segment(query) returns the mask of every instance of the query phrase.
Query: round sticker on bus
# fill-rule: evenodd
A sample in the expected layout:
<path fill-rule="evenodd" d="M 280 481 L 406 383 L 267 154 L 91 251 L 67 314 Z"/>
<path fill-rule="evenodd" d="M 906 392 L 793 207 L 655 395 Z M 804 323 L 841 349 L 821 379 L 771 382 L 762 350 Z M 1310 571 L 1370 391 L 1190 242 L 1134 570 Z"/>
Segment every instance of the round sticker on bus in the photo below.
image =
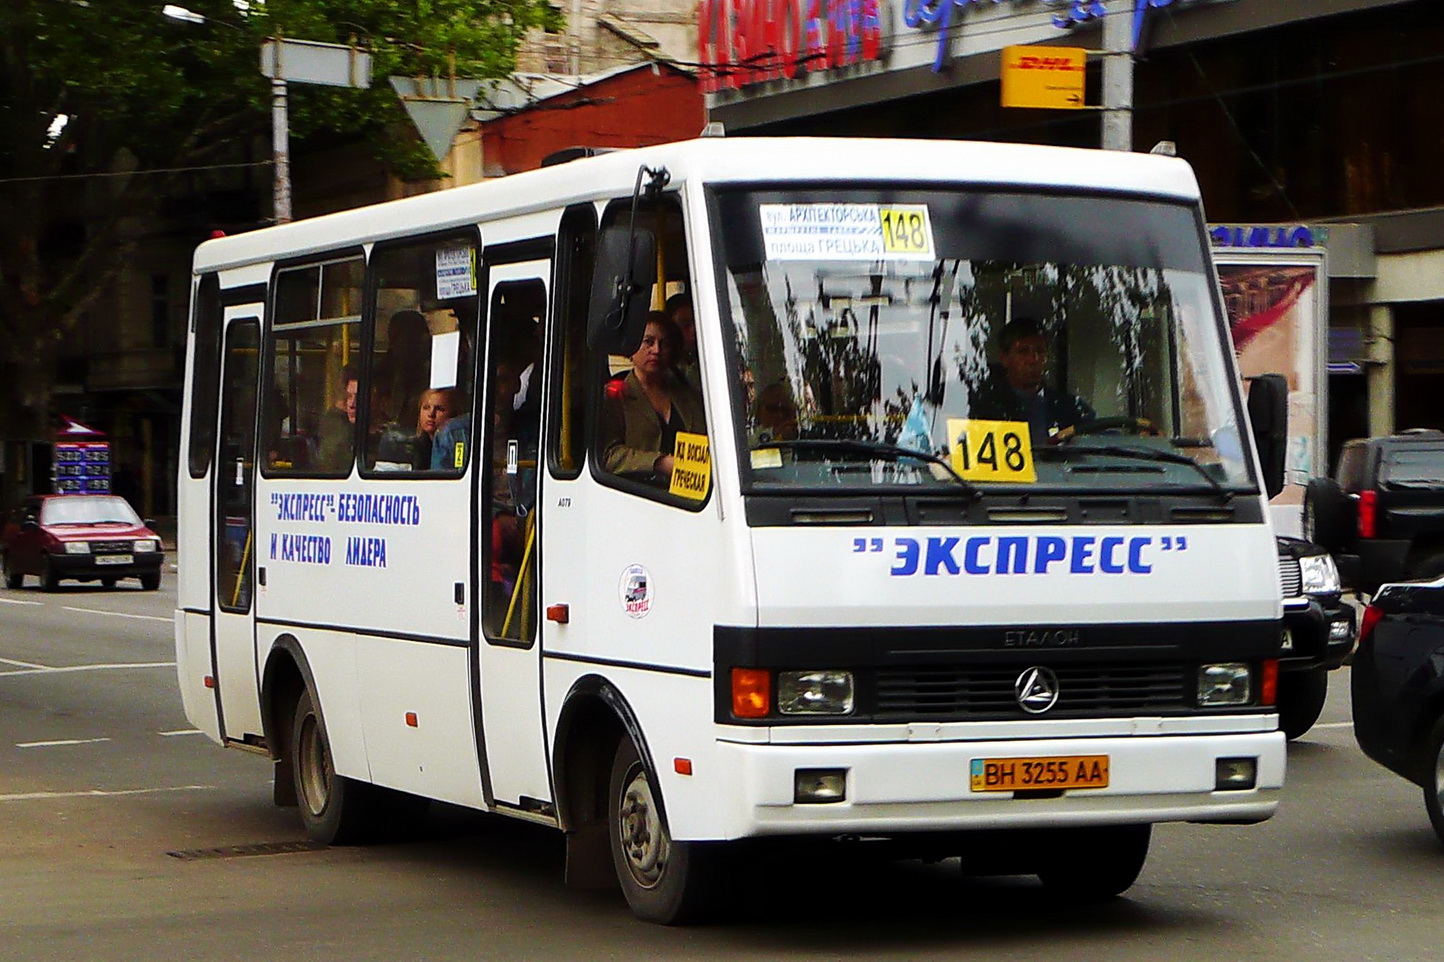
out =
<path fill-rule="evenodd" d="M 649 612 L 654 598 L 650 575 L 646 568 L 638 564 L 632 564 L 623 571 L 619 586 L 619 594 L 625 611 L 629 617 L 636 619 L 644 618 Z"/>

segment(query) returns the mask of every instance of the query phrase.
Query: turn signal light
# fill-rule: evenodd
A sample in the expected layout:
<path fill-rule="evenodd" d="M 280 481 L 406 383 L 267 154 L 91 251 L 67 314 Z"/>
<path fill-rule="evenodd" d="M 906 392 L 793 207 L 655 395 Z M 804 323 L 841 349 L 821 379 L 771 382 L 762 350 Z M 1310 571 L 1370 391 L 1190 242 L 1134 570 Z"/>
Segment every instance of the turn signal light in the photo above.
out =
<path fill-rule="evenodd" d="M 757 718 L 766 717 L 770 712 L 770 672 L 764 669 L 744 668 L 733 668 L 731 673 L 732 711 L 733 716 L 739 718 Z"/>
<path fill-rule="evenodd" d="M 1265 659 L 1262 664 L 1260 692 L 1260 705 L 1265 706 L 1276 706 L 1278 685 L 1278 668 L 1279 664 L 1277 659 Z"/>

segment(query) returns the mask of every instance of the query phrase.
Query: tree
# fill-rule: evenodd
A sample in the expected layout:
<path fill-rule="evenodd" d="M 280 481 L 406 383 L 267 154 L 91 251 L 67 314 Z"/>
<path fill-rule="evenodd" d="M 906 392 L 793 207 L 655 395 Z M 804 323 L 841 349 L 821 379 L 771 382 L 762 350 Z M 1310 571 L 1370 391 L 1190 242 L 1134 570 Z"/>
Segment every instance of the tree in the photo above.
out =
<path fill-rule="evenodd" d="M 259 47 L 266 36 L 360 44 L 371 50 L 377 84 L 368 92 L 292 85 L 290 121 L 294 139 L 329 130 L 357 137 L 402 177 L 435 176 L 435 166 L 384 79 L 387 75 L 497 77 L 512 70 L 516 47 L 529 29 L 556 26 L 560 15 L 544 0 L 249 0 L 190 0 L 188 8 L 206 19 L 201 23 L 176 22 L 161 16 L 161 0 L 5 0 L 0 6 L 0 210 L 6 213 L 0 237 L 0 436 L 38 436 L 48 422 L 56 361 L 136 246 L 136 220 L 151 217 L 161 202 L 194 184 L 198 171 L 246 162 L 270 136 L 269 83 L 259 72 Z"/>

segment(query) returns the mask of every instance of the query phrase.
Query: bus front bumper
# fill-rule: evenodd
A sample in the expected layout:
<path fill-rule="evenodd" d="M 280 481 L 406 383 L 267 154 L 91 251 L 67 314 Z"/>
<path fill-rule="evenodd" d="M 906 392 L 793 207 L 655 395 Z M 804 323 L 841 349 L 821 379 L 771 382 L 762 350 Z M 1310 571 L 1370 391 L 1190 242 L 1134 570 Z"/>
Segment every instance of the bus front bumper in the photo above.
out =
<path fill-rule="evenodd" d="M 810 834 L 883 834 L 988 829 L 1055 827 L 1179 821 L 1245 823 L 1265 820 L 1275 812 L 1282 792 L 1286 763 L 1284 734 L 1267 731 L 1206 734 L 919 743 L 845 744 L 749 744 L 720 742 L 720 760 L 735 781 L 732 837 Z M 1107 757 L 1107 787 L 975 791 L 970 774 L 976 762 L 1025 759 L 1098 758 Z M 1220 787 L 1220 771 L 1237 771 L 1237 759 L 1253 762 L 1253 785 L 1246 787 Z M 829 772 L 830 784 L 843 786 L 841 799 L 808 799 L 806 787 Z"/>

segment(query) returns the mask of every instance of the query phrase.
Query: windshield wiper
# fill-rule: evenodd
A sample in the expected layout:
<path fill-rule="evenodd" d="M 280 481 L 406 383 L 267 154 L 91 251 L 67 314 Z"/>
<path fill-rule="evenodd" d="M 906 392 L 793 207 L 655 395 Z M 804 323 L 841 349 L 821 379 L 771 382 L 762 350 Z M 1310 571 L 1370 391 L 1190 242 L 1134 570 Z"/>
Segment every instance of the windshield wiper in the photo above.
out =
<path fill-rule="evenodd" d="M 1131 448 L 1113 445 L 1089 445 L 1087 446 L 1047 447 L 1034 449 L 1035 456 L 1045 460 L 1070 460 L 1081 454 L 1100 454 L 1126 459 L 1185 465 L 1193 469 L 1217 492 L 1224 502 L 1230 502 L 1234 494 L 1227 489 L 1195 459 L 1187 455 L 1173 452 L 1150 449 Z"/>
<path fill-rule="evenodd" d="M 981 491 L 973 484 L 960 476 L 945 457 L 931 452 L 918 450 L 886 442 L 851 439 L 810 438 L 804 439 L 774 440 L 758 445 L 758 449 L 771 448 L 830 450 L 867 455 L 895 462 L 906 459 L 922 460 L 942 467 L 951 480 L 973 501 L 981 496 Z"/>

